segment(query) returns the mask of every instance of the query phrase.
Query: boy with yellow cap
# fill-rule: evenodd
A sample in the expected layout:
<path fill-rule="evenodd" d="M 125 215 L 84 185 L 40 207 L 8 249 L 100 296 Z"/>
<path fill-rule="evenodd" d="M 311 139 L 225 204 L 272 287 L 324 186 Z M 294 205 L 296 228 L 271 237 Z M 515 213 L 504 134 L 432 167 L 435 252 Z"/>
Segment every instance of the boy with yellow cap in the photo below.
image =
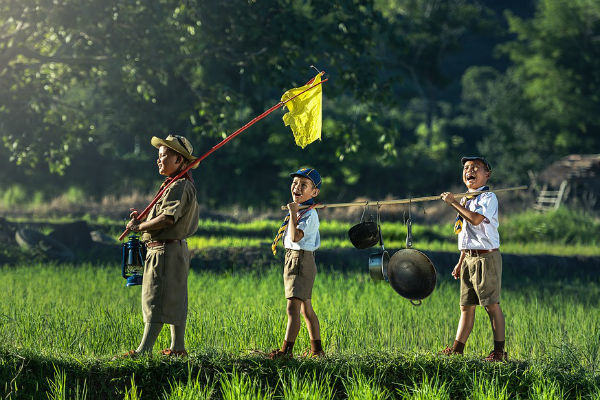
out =
<path fill-rule="evenodd" d="M 283 277 L 287 302 L 287 310 L 288 322 L 284 340 L 280 349 L 276 349 L 269 353 L 269 358 L 291 358 L 294 344 L 300 328 L 300 313 L 304 317 L 310 337 L 311 347 L 308 356 L 320 357 L 324 355 L 321 342 L 319 321 L 311 303 L 312 290 L 317 271 L 313 252 L 320 247 L 319 222 L 318 214 L 314 208 L 316 204 L 313 198 L 318 195 L 321 187 L 321 175 L 313 168 L 302 168 L 290 175 L 293 179 L 291 186 L 292 202 L 287 204 L 289 215 L 281 226 L 272 246 L 274 255 L 279 237 L 284 236 L 285 257 Z M 306 209 L 299 211 L 300 205 L 308 205 Z"/>
<path fill-rule="evenodd" d="M 144 268 L 142 288 L 142 308 L 145 327 L 142 340 L 137 349 L 127 352 L 124 357 L 133 357 L 142 353 L 150 353 L 164 323 L 169 324 L 171 333 L 171 347 L 160 352 L 168 356 L 186 356 L 185 343 L 185 332 L 188 302 L 187 283 L 190 261 L 190 255 L 185 239 L 195 232 L 198 225 L 199 211 L 194 184 L 189 172 L 174 182 L 169 183 L 195 159 L 192 145 L 185 137 L 177 135 L 169 135 L 164 139 L 152 137 L 151 144 L 158 149 L 157 165 L 159 174 L 167 177 L 161 188 L 168 183 L 170 185 L 153 207 L 144 221 L 136 220 L 138 212 L 134 210 L 130 215 L 131 219 L 127 225 L 129 231 L 142 233 L 141 239 L 146 243 L 147 253 Z"/>

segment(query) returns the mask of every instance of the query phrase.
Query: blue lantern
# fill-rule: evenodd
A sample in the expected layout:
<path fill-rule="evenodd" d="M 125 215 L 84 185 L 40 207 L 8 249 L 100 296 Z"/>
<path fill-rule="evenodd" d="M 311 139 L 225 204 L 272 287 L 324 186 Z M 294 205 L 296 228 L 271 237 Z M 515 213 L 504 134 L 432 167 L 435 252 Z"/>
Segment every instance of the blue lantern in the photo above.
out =
<path fill-rule="evenodd" d="M 127 242 L 122 244 L 122 275 L 127 281 L 126 286 L 142 285 L 144 267 L 144 263 L 146 255 L 146 249 L 144 244 L 140 241 L 138 235 L 132 234 Z"/>

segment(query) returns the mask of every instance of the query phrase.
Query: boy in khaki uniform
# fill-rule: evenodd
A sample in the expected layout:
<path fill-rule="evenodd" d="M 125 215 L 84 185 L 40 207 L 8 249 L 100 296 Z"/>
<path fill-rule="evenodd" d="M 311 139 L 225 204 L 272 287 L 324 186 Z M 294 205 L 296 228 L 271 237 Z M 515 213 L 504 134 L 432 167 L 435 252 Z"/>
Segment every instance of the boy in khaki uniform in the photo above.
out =
<path fill-rule="evenodd" d="M 185 343 L 185 331 L 188 304 L 187 283 L 190 261 L 190 256 L 185 239 L 197 231 L 199 212 L 195 188 L 189 172 L 183 177 L 172 183 L 153 207 L 143 222 L 136 219 L 138 212 L 134 210 L 131 214 L 131 219 L 126 227 L 133 232 L 143 232 L 142 239 L 146 244 L 147 252 L 144 268 L 142 288 L 142 308 L 145 327 L 142 341 L 136 350 L 129 351 L 125 356 L 134 357 L 141 353 L 151 352 L 164 323 L 169 324 L 171 332 L 171 345 L 169 349 L 161 350 L 161 354 L 169 356 L 186 356 Z M 152 137 L 151 144 L 159 149 L 157 163 L 160 175 L 168 176 L 163 185 L 169 182 L 197 157 L 192 156 L 193 146 L 184 136 L 170 135 L 163 139 Z"/>
<path fill-rule="evenodd" d="M 467 340 L 473 328 L 476 305 L 482 305 L 488 313 L 494 337 L 494 348 L 485 360 L 490 361 L 505 361 L 508 354 L 504 351 L 505 337 L 505 320 L 500 304 L 502 261 L 499 250 L 498 217 L 498 202 L 495 194 L 491 192 L 476 194 L 490 189 L 486 185 L 491 173 L 490 164 L 482 157 L 463 157 L 461 161 L 463 165 L 463 182 L 473 195 L 466 197 L 459 203 L 450 192 L 441 193 L 441 199 L 456 210 L 458 214 L 455 224 L 455 231 L 458 235 L 458 245 L 460 252 L 459 260 L 452 272 L 455 279 L 460 279 L 461 290 L 460 301 L 461 314 L 455 340 L 453 346 L 445 348 L 442 353 L 447 355 L 462 354 Z"/>
<path fill-rule="evenodd" d="M 280 349 L 273 350 L 269 355 L 270 359 L 281 358 L 291 358 L 293 354 L 293 347 L 300 328 L 300 314 L 302 314 L 307 325 L 311 342 L 311 348 L 307 355 L 319 357 L 324 355 L 321 342 L 319 321 L 313 309 L 311 301 L 313 286 L 317 271 L 313 252 L 320 246 L 319 223 L 318 215 L 314 207 L 315 203 L 313 198 L 319 194 L 321 183 L 321 177 L 315 169 L 309 168 L 302 168 L 290 175 L 293 179 L 291 186 L 292 202 L 288 204 L 289 215 L 281 226 L 272 246 L 275 255 L 277 243 L 280 237 L 284 234 L 285 257 L 283 277 L 287 304 L 288 322 L 284 341 Z M 310 207 L 299 212 L 299 205 L 307 205 Z"/>

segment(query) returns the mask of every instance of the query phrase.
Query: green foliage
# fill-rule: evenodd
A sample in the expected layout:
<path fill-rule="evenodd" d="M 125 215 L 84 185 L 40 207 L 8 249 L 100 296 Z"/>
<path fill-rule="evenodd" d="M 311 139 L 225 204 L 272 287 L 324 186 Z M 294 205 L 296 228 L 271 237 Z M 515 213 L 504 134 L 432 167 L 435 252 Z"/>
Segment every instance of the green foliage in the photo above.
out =
<path fill-rule="evenodd" d="M 331 383 L 332 379 L 328 373 L 318 377 L 316 370 L 311 373 L 303 373 L 297 370 L 293 370 L 280 373 L 280 380 L 283 393 L 283 399 L 288 400 L 332 400 L 334 396 Z"/>
<path fill-rule="evenodd" d="M 177 132 L 190 138 L 198 155 L 278 101 L 284 90 L 304 84 L 314 73 L 311 63 L 330 74 L 324 90 L 323 141 L 301 150 L 295 146 L 277 111 L 231 143 L 196 171 L 200 201 L 210 207 L 237 204 L 267 207 L 277 205 L 287 192 L 287 173 L 307 164 L 317 167 L 324 175 L 323 199 L 344 201 L 357 196 L 376 197 L 436 192 L 457 178 L 459 155 L 482 152 L 495 164 L 494 179 L 507 184 L 528 182 L 527 170 L 538 171 L 553 160 L 570 153 L 590 152 L 599 147 L 600 64 L 600 5 L 590 0 L 545 0 L 521 3 L 411 0 L 379 0 L 314 3 L 283 0 L 236 2 L 167 0 L 151 4 L 99 0 L 48 2 L 24 0 L 0 4 L 0 97 L 4 100 L 0 108 L 0 168 L 12 171 L 0 178 L 1 185 L 20 183 L 53 198 L 62 188 L 77 185 L 86 197 L 118 193 L 134 188 L 146 192 L 156 189 L 155 150 L 148 142 L 151 136 Z M 495 44 L 504 60 L 491 59 Z"/>
<path fill-rule="evenodd" d="M 492 380 L 487 376 L 481 374 L 474 374 L 473 379 L 473 387 L 471 399 L 474 400 L 509 400 L 508 391 L 508 382 L 503 385 L 500 383 L 497 376 L 494 376 Z"/>
<path fill-rule="evenodd" d="M 398 389 L 398 392 L 402 398 L 413 400 L 432 400 L 436 399 L 445 400 L 450 400 L 450 396 L 448 382 L 441 380 L 437 373 L 434 377 L 430 377 L 424 372 L 421 382 L 414 382 L 412 387 L 406 387 L 403 389 Z"/>
<path fill-rule="evenodd" d="M 344 388 L 349 400 L 384 400 L 389 399 L 391 395 L 387 389 L 381 386 L 382 376 L 374 376 L 368 377 L 360 370 L 358 369 L 351 372 L 348 377 L 344 381 Z"/>
<path fill-rule="evenodd" d="M 510 58 L 511 66 L 503 73 L 488 67 L 472 67 L 463 77 L 463 99 L 473 122 L 481 127 L 484 138 L 479 144 L 478 149 L 502 166 L 495 175 L 507 182 L 523 182 L 522 176 L 527 170 L 538 171 L 554 160 L 571 153 L 588 153 L 600 145 L 599 136 L 595 133 L 600 127 L 600 121 L 597 111 L 600 106 L 598 91 L 600 84 L 600 45 L 596 39 L 600 28 L 600 4 L 586 0 L 565 1 L 561 0 L 544 0 L 536 2 L 535 16 L 525 19 L 507 10 L 506 14 L 510 32 L 516 38 L 499 46 L 499 51 Z M 514 158 L 518 154 L 527 156 Z"/>
<path fill-rule="evenodd" d="M 14 184 L 4 189 L 2 197 L 2 204 L 6 207 L 12 207 L 23 204 L 28 202 L 29 198 L 25 189 L 22 185 Z"/>
<path fill-rule="evenodd" d="M 195 378 L 192 378 L 192 369 L 189 365 L 188 375 L 188 379 L 186 383 L 182 383 L 181 381 L 175 380 L 169 383 L 169 389 L 164 391 L 163 400 L 210 400 L 215 392 L 216 383 L 210 381 L 204 382 L 200 377 L 200 371 L 197 373 Z"/>
<path fill-rule="evenodd" d="M 460 138 L 453 132 L 451 102 L 439 97 L 449 85 L 459 81 L 459 73 L 449 73 L 442 60 L 461 51 L 463 36 L 484 29 L 489 14 L 481 5 L 455 1 L 431 3 L 422 0 L 397 2 L 353 1 L 341 3 L 299 4 L 284 0 L 237 3 L 214 0 L 191 4 L 177 0 L 165 1 L 150 5 L 93 0 L 82 2 L 69 0 L 55 4 L 26 0 L 2 6 L 0 75 L 5 83 L 0 89 L 4 101 L 0 111 L 0 131 L 11 166 L 19 165 L 15 178 L 52 192 L 59 182 L 67 187 L 77 181 L 88 196 L 119 192 L 126 188 L 153 189 L 155 155 L 148 138 L 176 131 L 189 137 L 200 153 L 277 101 L 285 89 L 304 84 L 315 73 L 308 67 L 313 64 L 328 72 L 331 78 L 325 89 L 324 141 L 302 151 L 294 145 L 277 112 L 224 149 L 198 172 L 201 177 L 200 199 L 205 204 L 275 204 L 281 175 L 308 163 L 328 172 L 324 195 L 370 194 L 379 195 L 403 191 L 420 191 L 448 180 L 459 151 Z M 413 167 L 437 175 L 434 183 L 410 179 Z M 42 164 L 65 177 L 48 179 L 48 174 L 32 169 Z M 259 171 L 260 179 L 248 180 L 248 170 Z M 228 184 L 224 186 L 223 171 L 227 171 Z"/>
<path fill-rule="evenodd" d="M 539 242 L 544 241 L 559 244 L 571 244 L 586 243 L 598 245 L 598 241 L 600 229 L 600 221 L 595 217 L 585 212 L 579 212 L 562 207 L 557 210 L 545 213 L 527 212 L 512 216 L 500 226 L 500 230 L 501 238 L 506 242 L 518 242 L 522 243 Z"/>
<path fill-rule="evenodd" d="M 559 384 L 556 380 L 549 378 L 545 377 L 534 382 L 529 394 L 529 399 L 540 400 L 557 400 L 564 399 L 564 393 Z"/>
<path fill-rule="evenodd" d="M 81 204 L 85 203 L 86 197 L 84 191 L 80 188 L 74 186 L 70 186 L 64 195 L 66 199 L 69 203 L 77 204 Z"/>
<path fill-rule="evenodd" d="M 131 383 L 130 388 L 125 390 L 125 395 L 124 400 L 140 400 L 142 393 L 140 390 L 138 393 L 138 388 L 135 381 L 135 374 L 132 374 L 131 379 Z"/>
<path fill-rule="evenodd" d="M 85 380 L 81 388 L 78 381 L 76 385 L 72 390 L 67 385 L 67 377 L 65 371 L 55 366 L 54 367 L 55 374 L 53 379 L 48 379 L 49 390 L 47 394 L 49 400 L 85 400 L 87 397 L 87 384 Z"/>
<path fill-rule="evenodd" d="M 261 385 L 254 381 L 247 375 L 243 373 L 239 373 L 235 370 L 229 374 L 224 374 L 221 378 L 220 382 L 221 390 L 221 395 L 224 400 L 263 400 L 271 399 L 272 397 L 268 390 L 263 394 L 261 387 Z"/>

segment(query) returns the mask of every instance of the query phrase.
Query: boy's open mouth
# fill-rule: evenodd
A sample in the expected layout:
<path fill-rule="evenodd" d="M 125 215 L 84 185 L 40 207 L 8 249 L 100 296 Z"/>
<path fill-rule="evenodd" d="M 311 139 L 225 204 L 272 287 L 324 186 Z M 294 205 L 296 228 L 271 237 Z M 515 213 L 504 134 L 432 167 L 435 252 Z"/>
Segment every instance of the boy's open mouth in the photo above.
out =
<path fill-rule="evenodd" d="M 466 180 L 470 182 L 476 180 L 476 176 L 472 174 L 467 174 L 466 176 Z"/>

